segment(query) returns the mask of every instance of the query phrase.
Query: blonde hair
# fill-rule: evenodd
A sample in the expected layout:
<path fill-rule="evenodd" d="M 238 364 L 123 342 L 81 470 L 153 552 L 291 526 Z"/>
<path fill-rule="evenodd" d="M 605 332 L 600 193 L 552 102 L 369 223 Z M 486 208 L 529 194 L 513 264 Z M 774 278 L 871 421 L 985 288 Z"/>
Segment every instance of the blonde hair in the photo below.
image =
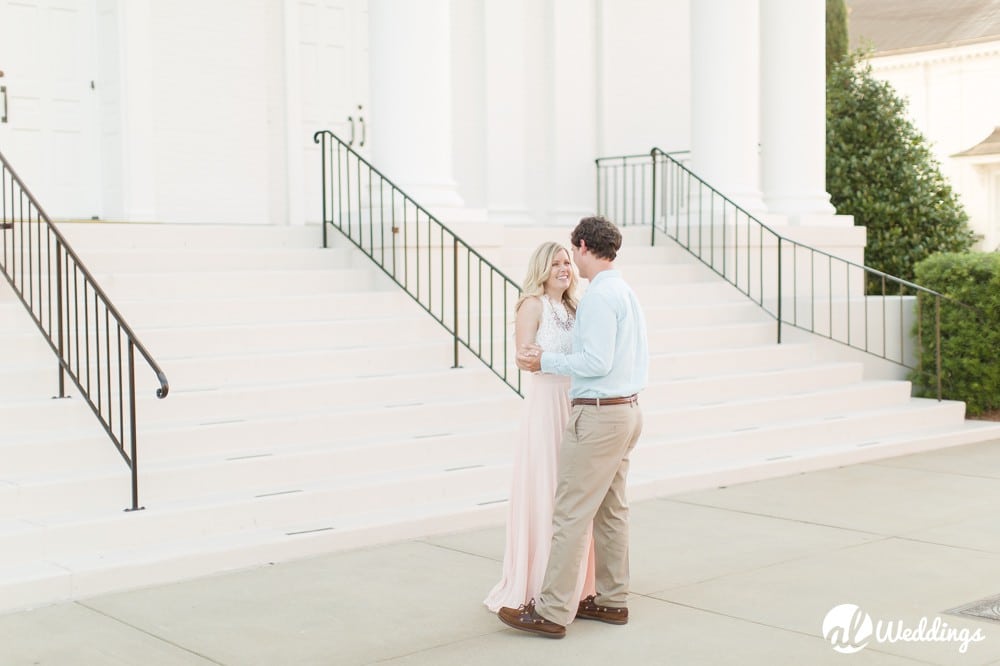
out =
<path fill-rule="evenodd" d="M 544 294 L 544 286 L 550 276 L 552 265 L 556 255 L 561 251 L 566 252 L 568 258 L 572 257 L 569 250 L 560 244 L 549 241 L 542 244 L 534 250 L 529 260 L 527 273 L 522 286 L 521 295 L 515 306 L 515 312 L 519 309 L 524 301 L 531 297 L 538 297 Z M 578 301 L 576 294 L 578 282 L 575 266 L 571 265 L 569 286 L 562 296 L 562 301 L 569 311 L 575 312 Z"/>

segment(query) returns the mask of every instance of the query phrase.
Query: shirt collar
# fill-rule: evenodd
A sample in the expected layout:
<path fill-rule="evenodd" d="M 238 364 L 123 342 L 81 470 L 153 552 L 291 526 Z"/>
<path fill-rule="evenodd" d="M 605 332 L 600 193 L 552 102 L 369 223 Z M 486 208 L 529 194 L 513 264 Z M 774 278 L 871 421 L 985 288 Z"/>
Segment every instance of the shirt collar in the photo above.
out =
<path fill-rule="evenodd" d="M 590 282 L 590 285 L 600 281 L 606 278 L 612 278 L 620 276 L 620 271 L 617 269 L 608 269 L 598 273 Z"/>

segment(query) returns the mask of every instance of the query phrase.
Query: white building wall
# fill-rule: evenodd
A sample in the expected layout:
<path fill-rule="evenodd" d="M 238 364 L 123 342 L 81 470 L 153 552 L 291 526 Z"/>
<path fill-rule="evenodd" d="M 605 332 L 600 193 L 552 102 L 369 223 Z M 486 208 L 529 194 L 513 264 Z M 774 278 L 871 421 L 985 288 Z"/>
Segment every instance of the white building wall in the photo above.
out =
<path fill-rule="evenodd" d="M 297 223 L 318 218 L 318 154 L 311 135 L 320 128 L 367 137 L 366 150 L 393 180 L 421 174 L 421 163 L 452 177 L 458 198 L 470 209 L 487 210 L 490 222 L 568 225 L 595 208 L 594 157 L 692 148 L 692 55 L 692 0 L 379 0 L 383 14 L 369 15 L 367 0 L 93 0 L 98 16 L 102 218 L 140 221 L 242 223 Z M 419 37 L 442 30 L 450 43 L 436 58 L 451 88 L 437 96 L 430 119 L 452 116 L 450 123 L 414 122 L 428 103 L 419 96 L 426 84 L 401 98 L 383 95 L 402 88 L 387 82 L 399 63 L 427 58 Z M 415 15 L 413 47 L 368 46 L 368 33 L 381 37 L 396 15 L 395 2 L 406 8 L 437 7 Z M 743 132 L 716 156 L 723 162 L 740 155 L 740 177 L 756 174 L 758 147 L 754 132 Z M 747 63 L 744 55 L 758 50 L 724 48 L 708 52 L 713 60 L 757 78 L 760 63 Z M 736 106 L 711 115 L 717 128 L 733 122 L 754 125 L 759 110 Z M 400 149 L 394 136 L 431 137 L 418 151 Z M 382 101 L 369 107 L 369 83 L 372 78 Z M 368 69 L 375 58 L 389 56 L 388 70 Z M 760 37 L 752 29 L 744 36 L 751 46 Z M 724 7 L 741 7 L 739 0 L 727 0 Z"/>
<path fill-rule="evenodd" d="M 890 83 L 901 96 L 908 100 L 910 117 L 915 126 L 929 141 L 934 154 L 970 216 L 970 225 L 975 232 L 985 237 L 978 249 L 993 250 L 1000 244 L 1000 211 L 990 204 L 993 168 L 951 156 L 982 142 L 1000 122 L 1000 47 L 1000 41 L 951 48 L 871 58 L 874 76 Z"/>
<path fill-rule="evenodd" d="M 274 142 L 283 142 L 279 90 L 271 63 L 282 62 L 281 4 L 273 0 L 178 0 L 150 3 L 150 48 L 152 55 L 153 160 L 155 168 L 157 218 L 171 222 L 264 223 L 272 220 L 272 200 L 281 200 L 283 160 L 275 160 Z"/>
<path fill-rule="evenodd" d="M 686 150 L 691 148 L 691 125 L 690 110 L 691 88 L 690 0 L 598 0 L 598 67 L 599 69 L 597 154 L 593 157 L 645 153 L 655 146 L 667 151 Z"/>

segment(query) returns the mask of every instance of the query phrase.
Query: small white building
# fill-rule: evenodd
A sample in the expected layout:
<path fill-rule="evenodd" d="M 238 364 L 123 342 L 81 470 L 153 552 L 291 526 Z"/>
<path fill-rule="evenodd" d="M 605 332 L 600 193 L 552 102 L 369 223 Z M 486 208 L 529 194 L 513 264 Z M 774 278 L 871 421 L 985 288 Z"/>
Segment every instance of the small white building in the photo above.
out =
<path fill-rule="evenodd" d="M 1000 0 L 848 0 L 851 46 L 873 48 L 870 62 L 875 76 L 890 83 L 900 95 L 908 100 L 911 120 L 929 141 L 934 153 L 969 214 L 971 229 L 982 237 L 977 249 L 989 251 L 1000 249 Z"/>

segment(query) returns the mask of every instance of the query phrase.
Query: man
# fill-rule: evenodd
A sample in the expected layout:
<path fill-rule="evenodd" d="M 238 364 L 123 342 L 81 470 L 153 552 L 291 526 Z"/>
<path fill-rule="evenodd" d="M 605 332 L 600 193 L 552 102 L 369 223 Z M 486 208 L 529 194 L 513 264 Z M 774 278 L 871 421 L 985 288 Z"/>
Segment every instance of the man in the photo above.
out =
<path fill-rule="evenodd" d="M 626 604 L 629 581 L 628 546 L 628 506 L 625 495 L 630 453 L 639 438 L 643 421 L 636 394 L 646 386 L 648 374 L 648 349 L 645 318 L 636 296 L 613 265 L 623 238 L 614 224 L 602 217 L 583 218 L 571 234 L 574 263 L 590 284 L 578 306 L 572 354 L 545 352 L 531 344 L 519 350 L 517 364 L 523 369 L 571 376 L 570 397 L 573 405 L 560 451 L 559 476 L 554 507 L 552 547 L 539 598 L 517 609 L 502 607 L 497 616 L 510 627 L 551 638 L 563 638 L 566 625 L 575 617 L 625 625 L 629 617 Z M 596 595 L 573 599 L 580 564 L 588 545 L 587 532 L 593 525 Z"/>

